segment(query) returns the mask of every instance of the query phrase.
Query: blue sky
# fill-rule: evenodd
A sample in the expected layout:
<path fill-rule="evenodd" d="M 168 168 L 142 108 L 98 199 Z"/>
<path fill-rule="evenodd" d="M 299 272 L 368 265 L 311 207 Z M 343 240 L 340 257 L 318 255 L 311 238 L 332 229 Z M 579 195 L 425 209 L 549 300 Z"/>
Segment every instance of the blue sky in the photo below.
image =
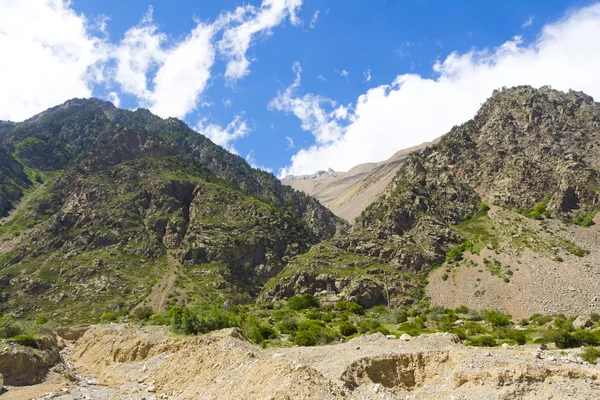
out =
<path fill-rule="evenodd" d="M 0 95 L 0 119 L 20 120 L 69 98 L 92 96 L 113 100 L 123 108 L 147 107 L 160 115 L 181 117 L 192 127 L 256 165 L 278 174 L 307 173 L 330 167 L 343 171 L 358 163 L 383 160 L 399 149 L 437 138 L 455 124 L 468 120 L 494 88 L 516 84 L 551 85 L 563 90 L 576 89 L 600 96 L 598 69 L 600 48 L 600 8 L 595 1 L 414 1 L 336 0 L 192 1 L 102 0 L 23 0 L 20 6 L 8 0 L 0 0 L 0 51 L 29 53 L 11 67 L 0 67 L 0 84 L 10 88 Z M 569 73 L 584 65 L 585 71 Z M 48 43 L 39 47 L 40 36 Z"/>

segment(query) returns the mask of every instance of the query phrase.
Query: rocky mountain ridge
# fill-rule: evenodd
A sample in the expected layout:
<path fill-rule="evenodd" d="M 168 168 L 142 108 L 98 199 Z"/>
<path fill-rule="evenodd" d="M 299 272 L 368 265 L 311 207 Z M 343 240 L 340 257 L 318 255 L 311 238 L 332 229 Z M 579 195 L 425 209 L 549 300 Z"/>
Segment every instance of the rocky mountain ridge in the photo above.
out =
<path fill-rule="evenodd" d="M 90 314 L 131 309 L 159 287 L 165 274 L 173 277 L 164 294 L 171 303 L 191 301 L 202 302 L 251 301 L 265 280 L 277 274 L 289 258 L 307 251 L 311 245 L 332 236 L 346 225 L 314 199 L 284 186 L 272 175 L 250 168 L 243 159 L 224 150 L 176 119 L 161 119 L 142 109 L 133 112 L 121 110 L 104 101 L 74 99 L 21 123 L 2 125 L 8 127 L 0 138 L 0 157 L 5 154 L 6 184 L 0 194 L 0 204 L 5 204 L 4 213 L 22 198 L 26 206 L 0 227 L 1 239 L 12 244 L 0 253 L 0 273 L 2 309 L 22 315 L 33 312 L 49 313 L 65 320 L 87 320 Z M 42 185 L 43 190 L 27 195 Z"/>
<path fill-rule="evenodd" d="M 537 252 L 547 251 L 544 256 L 560 259 L 573 255 L 594 268 L 600 268 L 599 260 L 589 255 L 590 249 L 579 246 L 558 230 L 553 232 L 550 239 L 543 239 L 543 226 L 536 231 L 526 231 L 530 237 L 515 244 L 512 239 L 517 233 L 490 231 L 487 202 L 516 215 L 520 213 L 534 219 L 554 218 L 573 224 L 589 225 L 600 204 L 599 164 L 600 160 L 600 105 L 587 95 L 577 92 L 564 93 L 547 88 L 516 87 L 495 92 L 471 121 L 454 128 L 436 144 L 409 154 L 384 194 L 363 211 L 348 235 L 334 238 L 316 246 L 308 253 L 295 259 L 268 286 L 268 296 L 285 297 L 298 292 L 320 293 L 326 297 L 347 296 L 348 292 L 328 283 L 342 277 L 356 285 L 371 288 L 368 296 L 359 296 L 354 299 L 366 306 L 388 301 L 399 306 L 415 301 L 414 290 L 425 285 L 418 277 L 426 275 L 434 266 L 462 263 L 464 252 L 478 253 L 482 247 L 520 257 L 523 246 Z M 517 218 L 508 217 L 514 226 L 521 226 Z M 549 240 L 556 245 L 546 247 L 542 240 Z"/>

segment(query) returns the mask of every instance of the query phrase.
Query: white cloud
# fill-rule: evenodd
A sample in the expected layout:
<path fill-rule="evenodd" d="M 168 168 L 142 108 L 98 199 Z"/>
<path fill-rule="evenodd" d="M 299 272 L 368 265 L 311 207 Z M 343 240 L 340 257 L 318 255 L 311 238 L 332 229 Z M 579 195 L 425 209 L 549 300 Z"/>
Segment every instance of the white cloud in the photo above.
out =
<path fill-rule="evenodd" d="M 314 29 L 318 20 L 320 11 L 318 10 L 316 10 L 310 22 L 310 29 Z"/>
<path fill-rule="evenodd" d="M 110 92 L 107 97 L 107 100 L 111 102 L 116 107 L 120 107 L 120 98 L 117 92 Z"/>
<path fill-rule="evenodd" d="M 228 98 L 227 99 L 223 99 L 223 101 L 222 101 L 224 106 L 226 107 L 230 107 L 232 104 L 232 100 Z"/>
<path fill-rule="evenodd" d="M 316 79 L 323 82 L 327 82 L 327 79 L 321 74 L 319 74 Z"/>
<path fill-rule="evenodd" d="M 433 67 L 437 78 L 431 79 L 414 74 L 399 75 L 392 83 L 371 89 L 359 97 L 347 120 L 339 121 L 330 113 L 324 113 L 324 120 L 296 110 L 314 110 L 312 114 L 317 114 L 314 100 L 322 97 L 310 93 L 299 97 L 299 81 L 272 101 L 282 106 L 274 108 L 293 112 L 301 121 L 303 129 L 311 131 L 315 137 L 315 145 L 300 150 L 292 157 L 290 165 L 280 171 L 280 176 L 288 174 L 302 175 L 330 167 L 336 170 L 345 170 L 364 162 L 385 160 L 398 150 L 432 140 L 449 131 L 451 127 L 472 118 L 480 106 L 496 88 L 526 84 L 536 87 L 548 85 L 560 90 L 581 90 L 600 99 L 600 3 L 571 13 L 562 20 L 544 27 L 537 39 L 532 44 L 524 44 L 518 36 L 493 50 L 473 50 L 464 54 L 454 52 Z M 322 134 L 323 125 L 338 133 L 329 137 Z M 327 103 L 317 102 L 321 107 Z"/>
<path fill-rule="evenodd" d="M 205 119 L 200 121 L 194 128 L 197 132 L 211 139 L 214 143 L 223 147 L 233 153 L 237 154 L 236 150 L 233 146 L 233 142 L 247 135 L 251 130 L 248 126 L 247 122 L 243 119 L 243 115 L 238 115 L 225 127 L 215 124 L 208 124 Z"/>
<path fill-rule="evenodd" d="M 254 149 L 252 149 L 247 155 L 245 158 L 246 162 L 253 168 L 260 169 L 267 172 L 272 173 L 273 171 L 271 168 L 265 167 L 257 164 L 255 159 L 253 155 L 254 151 Z"/>
<path fill-rule="evenodd" d="M 212 25 L 199 24 L 186 38 L 175 47 L 167 52 L 165 60 L 153 79 L 154 89 L 151 97 L 152 105 L 151 110 L 162 117 L 171 116 L 182 118 L 188 113 L 197 108 L 198 97 L 204 90 L 211 75 L 210 71 L 214 63 L 215 52 L 211 42 L 215 31 Z"/>
<path fill-rule="evenodd" d="M 4 55 L 0 67 L 0 119 L 20 121 L 72 97 L 90 97 L 93 85 L 105 79 L 103 64 L 107 57 L 107 49 L 104 40 L 90 34 L 90 25 L 84 16 L 76 13 L 69 6 L 69 2 L 65 0 L 48 0 L 43 2 L 35 0 L 0 0 L 0 54 Z"/>
<path fill-rule="evenodd" d="M 344 69 L 339 72 L 339 73 L 342 77 L 346 77 L 349 76 L 350 72 Z"/>
<path fill-rule="evenodd" d="M 163 117 L 183 117 L 207 103 L 200 97 L 210 83 L 217 48 L 227 60 L 226 79 L 233 81 L 248 74 L 250 63 L 246 56 L 255 36 L 260 33 L 270 34 L 272 29 L 288 18 L 294 26 L 300 23 L 297 15 L 303 0 L 263 0 L 260 7 L 244 6 L 222 14 L 210 23 L 197 22 L 192 30 L 181 38 L 171 38 L 162 33 L 152 18 L 152 7 L 143 17 L 139 24 L 128 29 L 119 43 L 111 43 L 107 35 L 108 17 L 100 16 L 89 22 L 86 17 L 72 11 L 70 0 L 0 0 L 0 54 L 10 55 L 10 59 L 0 63 L 0 119 L 21 120 L 73 97 L 90 97 L 94 88 L 101 84 L 108 90 L 113 91 L 118 88 L 120 92 L 133 95 L 140 105 Z"/>
<path fill-rule="evenodd" d="M 302 70 L 299 62 L 295 62 L 293 67 L 296 77 L 293 83 L 283 92 L 279 93 L 277 97 L 270 102 L 268 107 L 271 109 L 292 113 L 301 120 L 301 126 L 303 130 L 312 132 L 315 137 L 317 143 L 324 145 L 341 139 L 343 132 L 337 122 L 337 115 L 344 112 L 335 110 L 336 103 L 328 98 L 311 94 L 307 94 L 300 97 L 296 97 L 295 93 L 301 82 L 301 74 Z M 326 109 L 332 109 L 328 112 Z"/>
<path fill-rule="evenodd" d="M 522 29 L 525 29 L 533 24 L 534 18 L 535 17 L 531 16 L 521 25 Z"/>
<path fill-rule="evenodd" d="M 148 89 L 147 76 L 148 70 L 163 63 L 166 58 L 166 54 L 162 47 L 163 44 L 166 40 L 166 35 L 162 33 L 158 32 L 158 27 L 153 23 L 152 16 L 152 9 L 151 6 L 138 25 L 127 30 L 119 45 L 114 48 L 112 55 L 117 61 L 114 79 L 121 87 L 121 90 L 134 95 L 144 102 L 143 106 L 150 106 L 152 94 Z"/>
<path fill-rule="evenodd" d="M 371 69 L 370 68 L 365 72 L 363 73 L 365 78 L 364 82 L 366 83 L 371 81 L 372 77 L 371 73 Z"/>
<path fill-rule="evenodd" d="M 302 0 L 264 0 L 259 8 L 249 5 L 242 7 L 238 7 L 234 13 L 229 13 L 221 16 L 220 21 L 231 21 L 247 19 L 237 26 L 226 29 L 221 40 L 218 43 L 219 50 L 228 60 L 225 75 L 226 78 L 233 82 L 245 76 L 249 73 L 250 62 L 247 58 L 246 54 L 251 44 L 252 39 L 257 33 L 265 31 L 268 34 L 272 28 L 280 24 L 288 16 L 293 25 L 298 25 L 300 21 L 297 16 L 296 13 L 302 4 Z M 248 19 L 246 15 L 252 15 Z"/>
<path fill-rule="evenodd" d="M 295 148 L 295 144 L 293 138 L 287 136 L 285 137 L 288 143 L 287 151 L 288 150 L 293 149 Z"/>

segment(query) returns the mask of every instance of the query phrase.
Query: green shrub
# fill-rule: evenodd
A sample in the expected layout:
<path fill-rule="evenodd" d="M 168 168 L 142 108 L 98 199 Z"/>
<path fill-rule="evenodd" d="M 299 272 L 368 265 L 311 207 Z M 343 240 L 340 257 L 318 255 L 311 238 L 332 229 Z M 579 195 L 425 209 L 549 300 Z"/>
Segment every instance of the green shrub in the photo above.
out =
<path fill-rule="evenodd" d="M 38 347 L 37 341 L 35 340 L 34 335 L 30 333 L 31 334 L 23 334 L 16 336 L 9 340 L 9 342 L 14 343 L 19 345 L 37 349 Z"/>
<path fill-rule="evenodd" d="M 306 319 L 321 320 L 322 318 L 323 313 L 318 309 L 317 310 L 316 308 L 309 311 L 305 314 Z"/>
<path fill-rule="evenodd" d="M 9 338 L 23 334 L 24 330 L 20 323 L 16 319 L 13 314 L 4 314 L 0 319 L 0 338 Z"/>
<path fill-rule="evenodd" d="M 295 338 L 294 340 L 294 344 L 300 346 L 312 346 L 316 345 L 317 341 L 317 337 L 314 333 L 307 330 L 303 331 L 301 331 L 297 333 Z"/>
<path fill-rule="evenodd" d="M 381 333 L 386 336 L 391 334 L 389 330 L 385 327 L 384 326 L 380 326 L 370 331 L 372 333 Z"/>
<path fill-rule="evenodd" d="M 117 313 L 110 311 L 103 313 L 100 318 L 101 322 L 105 323 L 117 321 L 119 317 L 119 316 Z"/>
<path fill-rule="evenodd" d="M 484 319 L 495 327 L 499 327 L 506 326 L 510 325 L 511 319 L 509 315 L 499 312 L 495 311 L 488 311 L 484 313 Z"/>
<path fill-rule="evenodd" d="M 600 349 L 596 348 L 590 346 L 586 348 L 582 354 L 580 355 L 583 360 L 588 362 L 591 364 L 595 362 L 599 357 L 600 359 Z"/>
<path fill-rule="evenodd" d="M 552 320 L 552 317 L 547 315 L 537 314 L 533 314 L 529 319 L 530 322 L 535 325 L 540 326 L 544 325 Z"/>
<path fill-rule="evenodd" d="M 600 314 L 598 313 L 591 313 L 590 316 L 590 320 L 595 323 L 599 322 L 600 320 Z"/>
<path fill-rule="evenodd" d="M 478 211 L 481 212 L 486 212 L 490 210 L 490 209 L 489 205 L 484 202 L 480 202 L 478 205 Z"/>
<path fill-rule="evenodd" d="M 143 306 L 135 309 L 133 313 L 133 317 L 138 320 L 142 320 L 144 321 L 149 319 L 153 314 L 153 312 L 151 308 L 147 306 Z"/>
<path fill-rule="evenodd" d="M 467 306 L 463 305 L 462 305 L 458 307 L 453 311 L 457 314 L 467 314 L 469 312 L 469 308 Z"/>
<path fill-rule="evenodd" d="M 339 331 L 341 335 L 346 336 L 350 336 L 354 335 L 358 333 L 358 330 L 356 326 L 348 322 L 342 322 L 339 326 Z"/>
<path fill-rule="evenodd" d="M 394 313 L 395 322 L 399 324 L 401 324 L 407 322 L 408 318 L 408 314 L 406 310 L 402 309 L 403 310 L 396 310 Z"/>
<path fill-rule="evenodd" d="M 493 336 L 485 335 L 487 336 L 482 336 L 469 339 L 467 342 L 468 345 L 480 347 L 495 347 L 497 344 L 495 339 Z"/>
<path fill-rule="evenodd" d="M 581 342 L 571 334 L 566 331 L 559 331 L 552 334 L 552 338 L 557 348 L 563 349 L 581 347 Z"/>
<path fill-rule="evenodd" d="M 295 321 L 291 320 L 284 320 L 277 324 L 277 328 L 281 334 L 291 334 L 295 333 L 298 329 L 298 325 Z"/>
<path fill-rule="evenodd" d="M 594 346 L 600 344 L 598 339 L 592 332 L 584 330 L 577 330 L 572 333 L 573 337 L 583 345 Z"/>
<path fill-rule="evenodd" d="M 296 311 L 313 308 L 319 308 L 320 304 L 318 300 L 313 296 L 309 294 L 304 294 L 302 295 L 294 296 L 289 299 L 287 303 L 288 308 Z"/>
<path fill-rule="evenodd" d="M 376 331 L 382 325 L 380 321 L 378 319 L 374 319 L 366 318 L 367 319 L 362 319 L 358 321 L 358 328 L 360 333 L 372 333 Z"/>
<path fill-rule="evenodd" d="M 339 300 L 336 304 L 336 308 L 341 311 L 348 311 L 357 315 L 363 315 L 366 313 L 365 312 L 364 308 L 360 305 L 354 302 L 340 301 Z"/>
<path fill-rule="evenodd" d="M 506 333 L 506 338 L 510 339 L 514 341 L 519 345 L 523 345 L 526 344 L 527 340 L 527 336 L 526 336 L 525 332 L 517 330 L 508 330 Z"/>
<path fill-rule="evenodd" d="M 216 309 L 204 314 L 197 315 L 186 307 L 175 306 L 169 311 L 169 315 L 172 327 L 175 332 L 191 335 L 202 334 L 217 330 L 235 326 L 239 326 L 239 322 L 233 315 Z"/>

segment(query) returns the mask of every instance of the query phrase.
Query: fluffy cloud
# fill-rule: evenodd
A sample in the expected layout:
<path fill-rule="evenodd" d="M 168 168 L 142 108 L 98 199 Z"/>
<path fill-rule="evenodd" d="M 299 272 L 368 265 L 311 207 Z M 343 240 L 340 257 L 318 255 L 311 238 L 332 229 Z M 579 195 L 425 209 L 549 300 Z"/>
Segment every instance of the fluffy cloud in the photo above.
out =
<path fill-rule="evenodd" d="M 110 43 L 106 30 L 108 18 L 102 16 L 93 22 L 70 9 L 70 0 L 0 0 L 0 53 L 12 56 L 0 64 L 0 119 L 21 120 L 73 97 L 90 97 L 99 84 L 104 84 L 103 91 L 110 92 L 107 98 L 119 101 L 114 85 L 123 93 L 133 95 L 141 106 L 149 108 L 162 117 L 184 117 L 204 104 L 200 97 L 210 82 L 217 51 L 226 59 L 226 78 L 232 82 L 249 74 L 250 62 L 245 55 L 259 33 L 270 34 L 273 28 L 288 19 L 296 26 L 300 22 L 297 15 L 303 0 L 263 0 L 260 7 L 249 5 L 239 7 L 232 12 L 225 12 L 209 23 L 200 22 L 183 38 L 174 40 L 161 32 L 153 20 L 151 7 L 138 25 L 130 28 L 118 43 Z"/>
<path fill-rule="evenodd" d="M 292 158 L 290 166 L 281 170 L 280 175 L 309 173 L 330 167 L 339 170 L 347 170 L 359 163 L 384 160 L 398 150 L 432 140 L 449 131 L 451 127 L 469 120 L 495 88 L 527 84 L 537 87 L 547 85 L 562 90 L 581 90 L 599 99 L 600 93 L 600 3 L 571 13 L 561 20 L 545 26 L 533 44 L 524 44 L 520 37 L 515 37 L 494 50 L 473 50 L 464 54 L 452 53 L 444 60 L 434 65 L 435 79 L 429 79 L 413 74 L 400 75 L 392 83 L 374 88 L 361 95 L 345 120 L 341 120 L 325 107 L 332 107 L 324 101 L 315 102 L 320 96 L 310 94 L 297 96 L 299 81 L 273 101 L 286 106 L 274 108 L 293 112 L 301 121 L 303 129 L 310 130 L 316 138 L 314 146 L 299 150 Z M 338 132 L 330 137 L 323 136 L 323 130 Z M 327 118 L 315 118 L 323 114 Z"/>
<path fill-rule="evenodd" d="M 247 58 L 246 54 L 253 38 L 256 34 L 263 31 L 269 33 L 272 28 L 278 25 L 288 16 L 293 25 L 297 25 L 299 21 L 296 13 L 302 4 L 302 0 L 264 0 L 260 8 L 249 5 L 243 7 L 239 7 L 234 13 L 226 14 L 220 18 L 220 21 L 240 21 L 247 15 L 251 16 L 239 25 L 225 30 L 222 38 L 218 43 L 219 51 L 228 58 L 228 62 L 225 74 L 225 77 L 231 81 L 237 80 L 247 75 L 249 70 L 250 62 Z"/>
<path fill-rule="evenodd" d="M 69 8 L 69 2 L 62 0 L 0 0 L 0 52 L 3 56 L 3 60 L 0 64 L 0 119 L 5 119 L 19 121 L 72 97 L 90 97 L 93 85 L 104 80 L 103 64 L 109 55 L 104 40 L 89 33 L 94 29 L 84 16 L 78 14 Z"/>
<path fill-rule="evenodd" d="M 251 130 L 242 115 L 237 115 L 225 128 L 217 124 L 209 124 L 206 120 L 202 120 L 196 125 L 195 129 L 196 131 L 212 140 L 215 144 L 219 145 L 231 152 L 237 154 L 237 152 L 231 143 L 247 135 Z"/>
<path fill-rule="evenodd" d="M 336 103 L 328 98 L 311 94 L 307 94 L 300 97 L 296 97 L 296 90 L 301 86 L 301 64 L 297 62 L 293 65 L 293 69 L 296 74 L 296 79 L 288 88 L 269 103 L 270 109 L 292 113 L 301 120 L 303 130 L 312 132 L 318 144 L 324 145 L 338 141 L 343 137 L 343 131 L 338 123 L 339 116 L 344 114 L 344 108 L 335 110 Z M 332 109 L 332 111 L 327 111 L 327 109 Z"/>

